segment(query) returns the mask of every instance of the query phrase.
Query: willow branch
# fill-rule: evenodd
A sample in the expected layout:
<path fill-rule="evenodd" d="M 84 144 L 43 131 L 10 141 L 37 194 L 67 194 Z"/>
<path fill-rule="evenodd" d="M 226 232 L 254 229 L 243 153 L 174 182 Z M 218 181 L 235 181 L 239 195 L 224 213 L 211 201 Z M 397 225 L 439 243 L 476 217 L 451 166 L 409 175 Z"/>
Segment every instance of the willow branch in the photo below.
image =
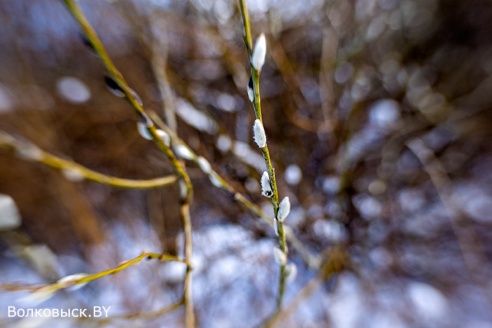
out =
<path fill-rule="evenodd" d="M 209 177 L 209 179 L 215 187 L 225 190 L 234 196 L 235 200 L 267 223 L 270 227 L 274 228 L 275 220 L 264 212 L 260 207 L 252 202 L 244 195 L 235 189 L 230 183 L 211 167 L 208 169 L 202 165 L 200 165 L 201 157 L 196 153 L 175 133 L 162 121 L 158 115 L 153 112 L 149 112 L 150 117 L 155 121 L 156 125 L 170 135 L 172 142 L 176 144 L 180 144 L 186 146 L 189 150 L 191 154 L 191 161 L 198 165 L 203 172 Z M 291 242 L 293 246 L 299 253 L 308 266 L 314 269 L 319 269 L 320 263 L 320 259 L 318 255 L 312 254 L 298 238 L 293 234 L 291 229 L 284 228 L 284 232 L 287 240 Z"/>
<path fill-rule="evenodd" d="M 52 296 L 57 291 L 72 287 L 81 287 L 90 282 L 104 277 L 110 275 L 116 274 L 126 269 L 131 266 L 136 265 L 144 259 L 157 259 L 163 261 L 170 261 L 186 263 L 186 261 L 175 256 L 155 253 L 143 251 L 140 255 L 130 260 L 122 262 L 117 266 L 113 268 L 93 274 L 75 274 L 63 278 L 54 283 L 40 286 L 8 284 L 0 285 L 0 290 L 13 291 L 17 291 L 28 290 L 34 293 L 30 295 L 32 300 L 44 300 Z"/>
<path fill-rule="evenodd" d="M 72 161 L 67 160 L 49 153 L 38 148 L 37 146 L 16 140 L 12 137 L 0 131 L 0 146 L 6 146 L 11 148 L 23 157 L 27 159 L 36 161 L 49 167 L 60 170 L 70 179 L 75 180 L 84 179 L 102 184 L 120 188 L 140 189 L 155 188 L 169 185 L 177 181 L 177 177 L 173 175 L 152 179 L 144 179 L 140 180 L 134 179 L 127 179 L 119 178 L 99 173 Z M 33 156 L 27 157 L 24 155 L 29 154 L 29 149 L 34 150 Z"/>
<path fill-rule="evenodd" d="M 288 252 L 287 249 L 285 232 L 283 220 L 274 220 L 277 227 L 280 250 L 285 254 L 286 261 L 280 264 L 279 289 L 277 300 L 277 312 L 280 311 L 285 290 L 286 280 L 286 268 Z M 269 149 L 267 144 L 261 148 L 262 154 L 266 165 L 273 193 L 271 201 L 276 219 L 278 217 L 279 203 L 279 198 L 274 168 L 271 159 Z M 253 83 L 253 89 L 254 93 L 253 102 L 255 117 L 263 124 L 261 107 L 260 84 L 260 71 L 250 64 L 251 76 Z M 241 13 L 245 37 L 244 38 L 251 64 L 253 54 L 251 30 L 249 16 L 245 0 L 239 0 L 240 9 Z"/>
<path fill-rule="evenodd" d="M 142 311 L 137 312 L 120 315 L 113 316 L 99 319 L 83 317 L 80 319 L 85 320 L 96 320 L 99 325 L 105 325 L 113 323 L 114 321 L 123 320 L 127 321 L 130 320 L 151 320 L 163 316 L 176 310 L 181 307 L 184 303 L 183 299 L 180 300 L 170 305 L 158 310 L 153 311 L 141 312 Z"/>
<path fill-rule="evenodd" d="M 345 248 L 340 246 L 324 251 L 324 255 L 325 259 L 317 273 L 314 277 L 310 279 L 287 306 L 277 312 L 265 322 L 262 324 L 262 328 L 271 328 L 276 322 L 280 328 L 282 322 L 287 322 L 290 315 L 294 314 L 296 309 L 316 291 L 323 283 L 327 281 L 335 275 L 351 267 L 349 256 Z"/>
<path fill-rule="evenodd" d="M 108 55 L 95 31 L 85 17 L 80 8 L 74 0 L 63 0 L 70 12 L 82 29 L 91 47 L 101 60 L 113 81 L 124 94 L 126 98 L 136 113 L 144 123 L 154 142 L 157 146 L 169 159 L 177 172 L 180 182 L 180 186 L 183 185 L 185 190 L 184 195 L 181 195 L 181 209 L 180 213 L 184 229 L 184 241 L 185 257 L 188 264 L 184 284 L 184 297 L 186 327 L 191 328 L 195 325 L 191 286 L 192 282 L 191 271 L 192 269 L 190 264 L 192 251 L 191 220 L 189 210 L 189 204 L 191 203 L 193 192 L 193 187 L 189 176 L 187 173 L 183 163 L 178 160 L 171 149 L 159 135 L 155 126 L 146 113 L 135 92 L 131 89 L 121 73 L 118 70 Z"/>

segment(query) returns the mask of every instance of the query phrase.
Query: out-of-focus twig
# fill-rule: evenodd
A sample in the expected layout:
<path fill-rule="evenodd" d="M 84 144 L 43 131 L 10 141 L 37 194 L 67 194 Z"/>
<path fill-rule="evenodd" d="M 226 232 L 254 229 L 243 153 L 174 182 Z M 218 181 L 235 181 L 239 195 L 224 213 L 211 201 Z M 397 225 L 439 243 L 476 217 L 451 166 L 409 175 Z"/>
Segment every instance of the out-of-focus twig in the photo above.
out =
<path fill-rule="evenodd" d="M 335 247 L 326 251 L 325 260 L 320 269 L 314 277 L 310 279 L 308 283 L 303 287 L 289 304 L 263 324 L 262 327 L 266 328 L 271 327 L 276 323 L 280 327 L 280 323 L 287 320 L 295 311 L 295 310 L 302 302 L 306 301 L 312 293 L 318 289 L 320 285 L 328 280 L 334 275 L 350 267 L 349 256 L 345 249 L 341 247 Z"/>
<path fill-rule="evenodd" d="M 190 178 L 185 168 L 183 163 L 179 161 L 171 149 L 166 143 L 145 111 L 142 104 L 137 95 L 130 87 L 122 75 L 113 63 L 95 31 L 87 20 L 78 4 L 73 0 L 63 0 L 69 11 L 81 27 L 90 46 L 101 60 L 109 74 L 112 81 L 123 94 L 135 111 L 151 136 L 154 142 L 158 147 L 168 158 L 171 162 L 177 173 L 180 181 L 180 186 L 184 186 L 184 191 L 180 197 L 181 208 L 180 212 L 184 231 L 184 246 L 185 258 L 188 264 L 185 276 L 184 287 L 184 297 L 186 327 L 190 328 L 195 326 L 195 320 L 192 296 L 192 277 L 191 272 L 192 268 L 190 264 L 192 252 L 191 220 L 189 210 L 189 206 L 192 200 L 193 188 Z"/>
<path fill-rule="evenodd" d="M 88 318 L 82 317 L 84 318 L 80 318 L 84 320 L 91 319 L 96 320 L 100 326 L 105 326 L 119 320 L 151 320 L 163 316 L 176 310 L 184 304 L 183 298 L 170 305 L 158 310 L 152 311 L 131 313 L 104 318 L 100 319 Z"/>
<path fill-rule="evenodd" d="M 52 296 L 56 291 L 67 288 L 85 285 L 85 284 L 98 279 L 121 272 L 129 267 L 137 264 L 144 259 L 156 259 L 164 261 L 170 261 L 186 263 L 186 261 L 177 257 L 171 255 L 155 253 L 143 251 L 140 255 L 130 260 L 120 263 L 117 267 L 93 274 L 77 274 L 68 276 L 61 279 L 54 283 L 45 285 L 28 285 L 10 284 L 0 285 L 0 290 L 13 291 L 23 291 L 27 290 L 32 291 L 31 298 L 38 301 L 44 300 Z"/>
<path fill-rule="evenodd" d="M 136 189 L 156 188 L 169 185 L 177 181 L 177 177 L 172 175 L 154 179 L 143 180 L 126 179 L 110 176 L 96 172 L 72 161 L 67 160 L 49 153 L 40 149 L 36 146 L 26 142 L 22 142 L 17 140 L 3 132 L 0 131 L 0 147 L 4 146 L 11 148 L 21 155 L 20 157 L 26 157 L 30 149 L 33 156 L 27 159 L 33 160 L 50 167 L 61 170 L 67 178 L 76 181 L 85 179 L 114 187 Z"/>
<path fill-rule="evenodd" d="M 207 174 L 210 180 L 214 186 L 224 189 L 233 195 L 235 200 L 244 206 L 256 215 L 262 219 L 274 229 L 275 220 L 269 216 L 257 205 L 252 202 L 244 195 L 239 192 L 217 172 L 207 165 L 208 162 L 202 157 L 197 154 L 176 134 L 153 112 L 149 112 L 150 117 L 153 119 L 158 126 L 169 134 L 173 143 L 184 145 L 187 147 L 191 155 L 191 160 L 196 163 L 205 174 Z M 293 246 L 300 254 L 308 266 L 314 269 L 318 269 L 320 261 L 319 256 L 312 254 L 292 232 L 293 231 L 286 226 L 284 230 L 287 239 L 291 242 Z"/>
<path fill-rule="evenodd" d="M 292 103 L 287 103 L 287 106 L 282 106 L 283 111 L 288 119 L 290 123 L 304 130 L 316 133 L 327 133 L 332 131 L 333 127 L 333 123 L 331 119 L 329 120 L 325 110 L 326 105 L 322 107 L 324 117 L 322 121 L 310 118 L 303 115 L 295 109 L 310 106 L 300 91 L 300 83 L 297 78 L 294 77 L 296 73 L 294 68 L 285 51 L 281 43 L 277 41 L 271 41 L 272 46 L 271 57 L 284 81 L 288 89 L 292 99 Z M 320 93 L 324 92 L 324 88 L 320 87 Z"/>
<path fill-rule="evenodd" d="M 451 180 L 448 175 L 445 168 L 431 149 L 427 147 L 423 140 L 416 138 L 406 143 L 406 146 L 412 151 L 422 164 L 425 170 L 429 176 L 443 204 L 449 218 L 453 232 L 457 239 L 463 258 L 467 270 L 470 276 L 476 283 L 480 283 L 481 278 L 476 275 L 478 268 L 486 262 L 485 257 L 479 249 L 478 245 L 476 245 L 476 239 L 471 232 L 464 232 L 461 226 L 463 222 L 464 215 L 460 206 L 461 202 L 453 193 L 453 188 Z M 488 296 L 489 302 L 491 301 L 490 295 Z"/>

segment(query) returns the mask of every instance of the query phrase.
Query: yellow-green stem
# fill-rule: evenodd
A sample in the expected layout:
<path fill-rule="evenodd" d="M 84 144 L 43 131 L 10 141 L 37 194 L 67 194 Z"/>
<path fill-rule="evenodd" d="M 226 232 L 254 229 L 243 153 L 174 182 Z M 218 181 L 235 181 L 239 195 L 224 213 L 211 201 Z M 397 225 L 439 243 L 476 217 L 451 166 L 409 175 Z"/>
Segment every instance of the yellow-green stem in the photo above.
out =
<path fill-rule="evenodd" d="M 270 156 L 268 145 L 267 145 L 261 149 L 269 176 L 273 194 L 271 200 L 274 211 L 275 219 L 278 215 L 279 199 L 275 173 Z M 251 76 L 253 82 L 254 94 L 253 103 L 255 116 L 263 125 L 261 106 L 260 83 L 259 85 L 260 72 L 251 65 L 250 64 Z M 254 50 L 253 48 L 249 16 L 245 0 L 239 0 L 239 4 L 244 28 L 245 42 L 247 48 L 250 61 L 251 63 L 251 57 Z M 280 311 L 285 290 L 286 280 L 286 263 L 282 263 L 280 266 L 279 285 L 279 293 L 278 293 L 276 313 Z M 288 258 L 285 234 L 283 223 L 284 222 L 276 221 L 278 233 L 279 235 L 279 244 L 280 248 L 287 258 Z"/>
<path fill-rule="evenodd" d="M 185 256 L 188 266 L 185 277 L 184 297 L 186 324 L 187 328 L 194 327 L 194 316 L 192 300 L 191 275 L 191 265 L 190 265 L 192 250 L 191 221 L 189 213 L 189 204 L 191 203 L 193 192 L 193 186 L 183 164 L 176 157 L 168 145 L 160 138 L 153 123 L 148 129 L 152 136 L 155 143 L 165 154 L 169 158 L 177 173 L 179 178 L 186 186 L 186 195 L 181 201 L 181 217 L 185 231 L 184 238 L 184 242 Z M 147 120 L 148 117 L 143 107 L 136 98 L 133 91 L 129 86 L 123 76 L 116 68 L 103 46 L 95 31 L 85 17 L 80 8 L 74 0 L 63 0 L 70 12 L 82 28 L 86 36 L 92 47 L 103 63 L 110 76 L 124 93 L 126 98 L 140 118 Z"/>
<path fill-rule="evenodd" d="M 187 261 L 172 255 L 153 253 L 144 251 L 138 256 L 130 260 L 122 262 L 116 267 L 93 274 L 83 275 L 79 278 L 73 279 L 66 281 L 60 280 L 54 283 L 37 287 L 29 286 L 21 286 L 7 285 L 6 290 L 16 291 L 23 290 L 30 290 L 35 292 L 39 292 L 41 291 L 49 293 L 53 293 L 59 290 L 71 287 L 76 285 L 85 284 L 104 277 L 110 275 L 116 274 L 126 269 L 131 266 L 136 265 L 144 259 L 157 259 L 163 261 L 181 262 L 188 265 Z"/>
<path fill-rule="evenodd" d="M 38 158 L 34 159 L 40 163 L 52 168 L 68 172 L 72 171 L 77 175 L 84 179 L 102 184 L 120 188 L 140 189 L 155 188 L 169 185 L 177 181 L 177 177 L 173 175 L 152 179 L 144 179 L 140 180 L 134 179 L 127 179 L 119 178 L 99 173 L 72 161 L 67 160 L 44 151 L 31 144 L 26 144 L 18 141 L 12 137 L 4 138 L 0 134 L 0 145 L 4 145 L 22 154 L 23 147 L 28 147 L 35 148 L 38 153 Z"/>

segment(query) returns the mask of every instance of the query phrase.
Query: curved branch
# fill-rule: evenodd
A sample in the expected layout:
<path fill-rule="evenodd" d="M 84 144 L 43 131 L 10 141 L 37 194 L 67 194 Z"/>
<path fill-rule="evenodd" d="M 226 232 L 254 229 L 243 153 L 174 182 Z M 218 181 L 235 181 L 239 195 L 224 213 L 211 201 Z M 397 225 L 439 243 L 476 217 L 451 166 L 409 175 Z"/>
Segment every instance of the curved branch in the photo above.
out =
<path fill-rule="evenodd" d="M 17 152 L 22 157 L 27 159 L 36 161 L 50 167 L 61 170 L 69 179 L 76 180 L 80 180 L 85 179 L 102 184 L 108 185 L 114 187 L 136 189 L 142 189 L 162 187 L 169 185 L 177 181 L 176 175 L 171 175 L 164 177 L 152 179 L 139 180 L 119 178 L 99 173 L 74 162 L 59 157 L 44 151 L 32 144 L 18 141 L 12 137 L 0 131 L 0 145 L 7 145 Z"/>

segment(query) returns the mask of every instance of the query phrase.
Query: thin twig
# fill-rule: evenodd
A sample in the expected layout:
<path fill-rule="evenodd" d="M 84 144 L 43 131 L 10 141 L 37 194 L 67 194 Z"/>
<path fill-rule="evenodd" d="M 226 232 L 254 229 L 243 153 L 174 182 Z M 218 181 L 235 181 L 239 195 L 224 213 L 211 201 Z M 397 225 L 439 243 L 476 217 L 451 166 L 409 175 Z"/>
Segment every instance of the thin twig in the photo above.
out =
<path fill-rule="evenodd" d="M 110 275 L 116 274 L 126 269 L 131 266 L 136 265 L 144 259 L 157 259 L 163 261 L 181 262 L 187 264 L 186 261 L 175 256 L 165 254 L 161 254 L 143 251 L 140 255 L 130 260 L 121 262 L 119 265 L 113 268 L 93 274 L 79 274 L 65 277 L 52 284 L 42 285 L 28 285 L 10 284 L 0 285 L 0 290 L 13 291 L 19 291 L 28 290 L 38 294 L 33 298 L 38 298 L 42 295 L 48 297 L 52 296 L 56 291 L 72 287 L 79 285 L 83 285 L 90 282 L 104 277 Z"/>
<path fill-rule="evenodd" d="M 84 179 L 114 187 L 136 189 L 142 189 L 162 187 L 169 185 L 177 181 L 177 177 L 173 175 L 152 179 L 144 179 L 140 180 L 134 179 L 127 179 L 119 178 L 99 173 L 92 170 L 72 161 L 67 160 L 49 153 L 40 149 L 36 146 L 25 142 L 21 142 L 6 134 L 0 131 L 0 146 L 7 146 L 20 153 L 22 153 L 25 146 L 37 150 L 37 156 L 30 159 L 50 167 L 60 170 L 67 175 L 72 174 L 74 180 L 80 179 Z"/>
<path fill-rule="evenodd" d="M 180 212 L 184 230 L 184 241 L 185 257 L 188 265 L 185 277 L 183 298 L 185 306 L 185 315 L 186 327 L 190 328 L 195 326 L 191 284 L 192 280 L 191 273 L 192 268 L 190 264 L 192 252 L 192 247 L 191 222 L 189 208 L 192 199 L 193 191 L 192 183 L 183 163 L 178 160 L 169 146 L 161 139 L 155 126 L 146 113 L 143 107 L 137 98 L 135 92 L 131 89 L 121 73 L 116 68 L 103 46 L 95 31 L 85 17 L 81 9 L 74 0 L 63 0 L 70 12 L 82 28 L 89 43 L 101 60 L 112 79 L 123 93 L 136 113 L 145 124 L 155 143 L 158 147 L 169 159 L 177 172 L 180 182 L 185 188 L 185 194 L 181 198 L 181 210 Z"/>
<path fill-rule="evenodd" d="M 158 27 L 152 27 L 151 30 L 152 42 L 150 46 L 151 56 L 151 63 L 156 80 L 163 105 L 162 111 L 167 123 L 171 130 L 177 132 L 176 112 L 171 89 L 170 83 L 169 83 L 166 71 L 166 66 L 168 55 L 168 47 L 162 43 L 162 35 L 165 35 L 162 30 L 164 27 L 160 20 L 155 20 L 159 23 Z M 158 36 L 156 30 L 158 30 L 160 34 L 160 39 Z"/>
<path fill-rule="evenodd" d="M 267 328 L 271 327 L 277 322 L 281 328 L 280 322 L 287 320 L 299 306 L 305 300 L 315 291 L 319 288 L 321 284 L 327 281 L 335 275 L 350 267 L 349 256 L 344 247 L 340 246 L 329 249 L 325 251 L 325 260 L 320 269 L 314 277 L 309 280 L 306 284 L 298 293 L 289 304 L 287 304 L 284 308 L 277 312 L 262 325 L 263 328 Z"/>
<path fill-rule="evenodd" d="M 89 319 L 96 320 L 99 325 L 106 325 L 111 323 L 117 320 L 151 320 L 165 315 L 174 311 L 180 307 L 184 304 L 184 300 L 180 298 L 180 300 L 170 305 L 158 310 L 153 311 L 128 313 L 129 314 L 118 315 L 100 319 L 89 318 L 85 317 L 81 318 L 81 319 L 85 320 Z"/>
<path fill-rule="evenodd" d="M 446 170 L 435 155 L 433 151 L 427 147 L 421 139 L 417 138 L 407 141 L 406 145 L 419 160 L 427 174 L 428 174 L 448 215 L 452 229 L 457 239 L 466 266 L 471 275 L 475 267 L 483 262 L 473 258 L 472 254 L 477 253 L 468 249 L 471 243 L 471 238 L 466 238 L 460 226 L 461 216 L 462 212 L 460 208 L 460 202 L 452 193 L 453 188 L 452 183 L 447 174 Z"/>
<path fill-rule="evenodd" d="M 479 269 L 487 260 L 483 252 L 477 244 L 477 239 L 473 233 L 464 231 L 463 224 L 465 221 L 465 216 L 461 208 L 462 202 L 457 196 L 453 194 L 453 187 L 452 182 L 445 168 L 431 149 L 427 147 L 423 140 L 419 138 L 414 138 L 405 144 L 415 155 L 421 163 L 424 169 L 429 176 L 448 215 L 452 230 L 457 240 L 463 259 L 466 269 L 472 281 L 478 285 L 482 285 L 488 283 L 477 273 Z M 485 299 L 492 305 L 492 297 L 487 293 L 482 293 Z"/>
<path fill-rule="evenodd" d="M 216 171 L 211 168 L 208 170 L 204 170 L 204 167 L 200 166 L 200 156 L 196 153 L 163 122 L 157 114 L 153 112 L 149 112 L 149 116 L 155 121 L 156 125 L 167 133 L 168 133 L 173 143 L 184 145 L 188 148 L 192 156 L 192 161 L 196 163 L 209 178 L 214 186 L 225 190 L 234 196 L 234 199 L 253 213 L 262 219 L 270 226 L 274 229 L 275 219 L 266 214 L 260 207 L 252 202 L 244 195 L 238 191 L 224 178 Z M 320 261 L 319 255 L 312 254 L 298 238 L 293 234 L 291 229 L 284 228 L 284 232 L 287 240 L 291 242 L 293 246 L 299 253 L 308 266 L 314 269 L 319 269 Z"/>
<path fill-rule="evenodd" d="M 276 312 L 280 311 L 285 290 L 286 280 L 286 267 L 288 255 L 283 220 L 274 220 L 277 227 L 280 249 L 285 255 L 286 260 L 280 264 L 279 288 Z M 264 158 L 272 189 L 273 194 L 271 198 L 271 201 L 274 211 L 275 218 L 278 218 L 279 202 L 279 198 L 274 170 L 269 152 L 268 145 L 266 145 L 260 149 Z M 253 51 L 252 46 L 253 45 L 250 26 L 249 14 L 245 0 L 239 0 L 240 8 L 244 30 L 244 39 L 248 51 L 250 62 L 251 63 Z M 251 65 L 251 75 L 253 83 L 254 94 L 253 101 L 255 116 L 263 125 L 261 107 L 260 87 L 259 80 L 261 72 Z"/>
<path fill-rule="evenodd" d="M 114 268 L 110 269 L 75 280 L 74 279 L 74 284 L 80 284 L 89 282 L 94 280 L 99 279 L 105 276 L 115 274 L 129 267 L 137 264 L 144 259 L 157 259 L 163 261 L 171 261 L 178 262 L 187 263 L 186 261 L 175 256 L 170 255 L 148 252 L 144 252 L 135 258 L 131 260 L 125 261 L 118 266 Z"/>

